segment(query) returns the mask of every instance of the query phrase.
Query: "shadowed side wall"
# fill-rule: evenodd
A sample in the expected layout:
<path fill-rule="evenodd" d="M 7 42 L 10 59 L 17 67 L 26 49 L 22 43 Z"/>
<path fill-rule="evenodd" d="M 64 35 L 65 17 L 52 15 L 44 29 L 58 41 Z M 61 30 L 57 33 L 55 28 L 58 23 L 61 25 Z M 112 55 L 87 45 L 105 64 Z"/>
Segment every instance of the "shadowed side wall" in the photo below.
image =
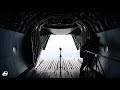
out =
<path fill-rule="evenodd" d="M 103 68 L 105 72 L 106 77 L 115 78 L 116 78 L 120 77 L 120 61 L 119 63 L 120 59 L 120 28 L 116 28 L 118 29 L 114 29 L 107 31 L 99 33 L 96 35 L 100 38 L 100 42 L 101 46 L 99 48 L 99 54 L 104 56 L 118 60 L 118 62 L 116 62 L 115 60 L 107 59 L 109 58 L 99 57 L 99 58 Z M 108 51 L 107 49 L 106 47 L 108 47 Z"/>
<path fill-rule="evenodd" d="M 8 30 L 0 28 L 0 78 L 2 77 L 2 73 L 5 71 L 8 71 L 8 76 L 5 78 L 14 78 L 18 76 L 26 70 L 32 67 L 33 67 L 32 54 L 31 44 L 29 43 L 31 43 L 30 38 L 29 36 L 25 35 L 22 33 L 20 33 Z"/>

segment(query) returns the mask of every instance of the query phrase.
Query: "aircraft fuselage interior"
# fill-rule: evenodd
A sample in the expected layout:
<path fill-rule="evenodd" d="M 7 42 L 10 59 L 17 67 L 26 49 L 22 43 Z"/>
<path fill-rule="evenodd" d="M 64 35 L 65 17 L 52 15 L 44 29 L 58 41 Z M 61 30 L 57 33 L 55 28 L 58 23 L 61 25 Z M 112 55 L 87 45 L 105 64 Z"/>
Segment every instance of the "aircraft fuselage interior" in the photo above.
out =
<path fill-rule="evenodd" d="M 43 9 L 33 9 L 23 9 L 16 11 L 8 11 L 0 12 L 0 78 L 120 78 L 120 16 L 119 12 L 105 11 L 105 12 L 100 10 L 94 9 L 77 9 L 69 10 L 65 9 L 65 10 L 61 9 L 57 10 Z M 72 36 L 76 47 L 79 51 L 80 55 L 79 57 L 83 59 L 83 63 L 78 60 L 60 61 L 56 61 L 54 62 L 41 60 L 37 66 L 36 65 L 38 61 L 38 57 L 41 53 L 41 51 L 45 49 L 51 34 L 52 35 L 68 35 L 68 34 Z M 61 47 L 60 50 L 61 52 Z M 61 59 L 61 54 L 60 57 Z"/>

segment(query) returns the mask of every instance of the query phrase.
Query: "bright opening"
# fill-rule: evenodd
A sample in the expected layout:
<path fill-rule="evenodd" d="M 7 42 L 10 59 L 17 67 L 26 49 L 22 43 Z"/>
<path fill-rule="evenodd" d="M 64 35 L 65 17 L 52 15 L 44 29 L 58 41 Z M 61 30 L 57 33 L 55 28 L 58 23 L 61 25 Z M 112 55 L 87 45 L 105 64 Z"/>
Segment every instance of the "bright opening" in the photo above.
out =
<path fill-rule="evenodd" d="M 60 51 L 59 49 L 61 46 L 62 50 L 62 56 L 64 60 L 76 59 L 80 58 L 79 51 L 78 49 L 77 51 L 75 44 L 71 35 L 51 35 L 49 39 L 45 50 L 42 50 L 41 54 L 38 59 L 45 60 L 58 60 L 59 59 Z"/>

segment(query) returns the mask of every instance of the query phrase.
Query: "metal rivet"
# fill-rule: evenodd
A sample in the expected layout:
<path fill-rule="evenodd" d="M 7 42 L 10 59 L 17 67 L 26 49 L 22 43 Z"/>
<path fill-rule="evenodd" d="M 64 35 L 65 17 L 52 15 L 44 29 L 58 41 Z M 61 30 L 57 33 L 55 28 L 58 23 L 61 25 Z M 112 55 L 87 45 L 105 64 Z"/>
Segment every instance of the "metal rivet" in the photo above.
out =
<path fill-rule="evenodd" d="M 97 54 L 95 54 L 95 57 L 97 57 Z"/>
<path fill-rule="evenodd" d="M 36 30 L 38 27 L 39 26 L 36 26 Z"/>

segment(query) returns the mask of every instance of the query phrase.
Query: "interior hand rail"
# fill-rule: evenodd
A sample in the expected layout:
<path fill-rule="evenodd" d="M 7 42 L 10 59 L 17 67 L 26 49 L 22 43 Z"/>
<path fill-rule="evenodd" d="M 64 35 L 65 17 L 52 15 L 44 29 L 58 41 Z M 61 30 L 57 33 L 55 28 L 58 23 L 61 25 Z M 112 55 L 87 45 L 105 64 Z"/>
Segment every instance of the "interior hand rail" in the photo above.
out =
<path fill-rule="evenodd" d="M 87 50 L 84 51 L 95 55 L 96 55 L 106 58 L 111 59 L 109 60 L 114 61 L 120 63 L 120 60 L 116 59 L 117 58 L 112 58 L 98 54 Z"/>

